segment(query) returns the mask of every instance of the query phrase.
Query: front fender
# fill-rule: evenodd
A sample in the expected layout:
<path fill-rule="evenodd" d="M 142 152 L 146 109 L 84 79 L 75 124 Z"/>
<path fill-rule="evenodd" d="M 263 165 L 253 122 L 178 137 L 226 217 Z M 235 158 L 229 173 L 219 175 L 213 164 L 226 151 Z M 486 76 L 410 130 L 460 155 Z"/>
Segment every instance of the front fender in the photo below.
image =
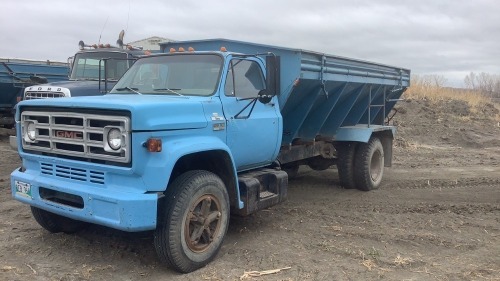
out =
<path fill-rule="evenodd" d="M 219 150 L 225 152 L 231 160 L 232 173 L 235 175 L 234 180 L 235 194 L 237 198 L 239 207 L 242 208 L 243 204 L 240 199 L 238 184 L 236 167 L 229 147 L 219 138 L 215 136 L 171 136 L 156 136 L 152 135 L 149 137 L 160 138 L 162 141 L 162 150 L 160 153 L 148 152 L 145 147 L 144 150 L 138 157 L 147 157 L 147 164 L 143 161 L 134 161 L 134 163 L 139 163 L 140 167 L 134 167 L 138 170 L 145 169 L 143 172 L 148 175 L 143 177 L 146 186 L 154 187 L 155 191 L 161 192 L 165 191 L 177 161 L 187 155 L 203 152 Z M 142 138 L 145 142 L 148 138 Z"/>

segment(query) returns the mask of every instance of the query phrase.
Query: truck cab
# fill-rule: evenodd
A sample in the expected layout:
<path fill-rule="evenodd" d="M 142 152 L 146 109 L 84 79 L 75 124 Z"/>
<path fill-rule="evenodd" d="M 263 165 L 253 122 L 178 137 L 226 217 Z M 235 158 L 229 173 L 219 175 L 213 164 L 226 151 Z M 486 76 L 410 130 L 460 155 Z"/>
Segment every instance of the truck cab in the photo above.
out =
<path fill-rule="evenodd" d="M 140 55 L 144 55 L 145 51 L 135 50 L 131 50 L 113 47 L 98 46 L 94 45 L 97 48 L 83 49 L 76 53 L 72 60 L 71 67 L 71 71 L 69 75 L 69 81 L 63 81 L 31 86 L 25 88 L 23 100 L 51 98 L 66 97 L 89 96 L 102 95 L 109 91 L 119 79 Z"/>

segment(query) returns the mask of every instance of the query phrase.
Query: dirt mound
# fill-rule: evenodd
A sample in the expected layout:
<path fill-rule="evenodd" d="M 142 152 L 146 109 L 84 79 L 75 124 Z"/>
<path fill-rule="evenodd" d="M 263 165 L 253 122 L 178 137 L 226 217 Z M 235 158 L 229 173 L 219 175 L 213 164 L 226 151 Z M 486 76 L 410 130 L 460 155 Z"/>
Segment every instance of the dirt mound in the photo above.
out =
<path fill-rule="evenodd" d="M 409 99 L 404 102 L 399 103 L 395 108 L 398 112 L 393 120 L 398 129 L 398 134 L 396 140 L 396 145 L 404 147 L 424 145 L 441 146 L 452 146 L 466 148 L 479 148 L 496 147 L 500 146 L 500 127 L 498 121 L 499 108 L 492 103 L 488 103 L 473 107 L 464 101 L 458 100 L 441 101 L 433 102 L 426 100 L 415 100 Z"/>
<path fill-rule="evenodd" d="M 472 107 L 462 101 L 433 102 L 420 100 L 409 100 L 397 104 L 398 113 L 393 119 L 398 131 L 393 157 L 393 167 L 384 171 L 384 181 L 380 189 L 369 192 L 340 188 L 336 167 L 319 172 L 302 166 L 297 177 L 289 182 L 287 202 L 246 217 L 232 217 L 226 239 L 216 259 L 207 266 L 190 274 L 180 275 L 167 268 L 158 261 L 153 244 L 152 233 L 127 233 L 92 225 L 74 234 L 52 234 L 40 227 L 33 218 L 29 207 L 12 198 L 9 173 L 21 165 L 19 155 L 9 147 L 7 138 L 0 138 L 0 275 L 1 280 L 242 280 L 500 280 L 500 168 L 500 130 L 497 105 L 487 104 L 480 107 Z M 246 272 L 263 272 L 287 268 L 272 275 L 255 278 L 243 278 Z"/>

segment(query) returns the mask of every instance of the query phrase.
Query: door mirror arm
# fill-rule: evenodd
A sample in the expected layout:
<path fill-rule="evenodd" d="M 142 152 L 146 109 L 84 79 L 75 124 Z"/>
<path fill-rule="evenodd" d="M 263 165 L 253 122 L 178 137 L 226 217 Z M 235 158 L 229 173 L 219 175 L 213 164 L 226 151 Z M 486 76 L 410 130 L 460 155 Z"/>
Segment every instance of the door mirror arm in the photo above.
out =
<path fill-rule="evenodd" d="M 251 101 L 236 114 L 235 114 L 234 118 L 237 119 L 248 119 L 251 115 L 254 109 L 256 103 L 259 98 L 258 97 L 256 98 L 251 98 Z M 247 115 L 243 116 L 239 116 L 250 106 L 251 106 L 250 110 Z"/>

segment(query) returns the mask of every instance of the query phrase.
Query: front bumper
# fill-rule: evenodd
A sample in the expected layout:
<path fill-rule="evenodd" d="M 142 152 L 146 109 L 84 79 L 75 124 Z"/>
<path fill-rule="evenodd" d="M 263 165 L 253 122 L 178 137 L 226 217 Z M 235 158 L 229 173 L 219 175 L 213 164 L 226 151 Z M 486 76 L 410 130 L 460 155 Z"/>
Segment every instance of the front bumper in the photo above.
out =
<path fill-rule="evenodd" d="M 72 181 L 43 175 L 44 174 L 30 174 L 18 169 L 11 173 L 11 190 L 14 198 L 19 201 L 59 215 L 86 222 L 93 223 L 129 232 L 151 230 L 156 229 L 159 193 L 152 193 L 126 192 L 114 189 L 110 190 L 104 186 L 93 186 L 84 182 L 80 183 L 76 181 Z M 74 198 L 81 198 L 83 205 L 79 207 L 70 206 L 47 197 L 41 196 L 40 192 L 41 188 L 52 193 L 66 195 L 70 195 Z M 21 193 L 17 192 L 15 182 L 17 181 L 29 184 L 31 188 L 31 197 Z"/>

